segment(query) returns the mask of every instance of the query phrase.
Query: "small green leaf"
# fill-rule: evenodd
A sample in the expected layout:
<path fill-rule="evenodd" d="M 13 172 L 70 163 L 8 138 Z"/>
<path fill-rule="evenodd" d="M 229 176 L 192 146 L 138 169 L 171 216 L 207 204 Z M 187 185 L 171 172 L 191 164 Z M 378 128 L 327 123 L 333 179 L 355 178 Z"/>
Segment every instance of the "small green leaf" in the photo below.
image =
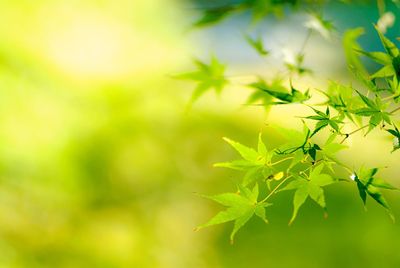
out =
<path fill-rule="evenodd" d="M 311 198 L 312 199 L 319 205 L 323 208 L 325 209 L 326 208 L 326 204 L 323 190 L 322 188 L 317 186 L 318 185 L 309 184 L 309 194 Z"/>
<path fill-rule="evenodd" d="M 249 86 L 253 88 L 255 88 L 267 93 L 278 100 L 277 102 L 271 104 L 282 104 L 297 103 L 301 103 L 311 98 L 310 97 L 308 90 L 304 93 L 303 93 L 296 89 L 292 87 L 291 88 L 291 92 L 284 91 L 282 91 L 286 89 L 282 87 L 275 88 L 271 88 L 266 82 L 261 79 L 258 82 L 250 84 Z M 279 91 L 276 90 L 278 89 Z"/>
<path fill-rule="evenodd" d="M 265 56 L 269 54 L 269 51 L 265 49 L 263 41 L 261 37 L 259 36 L 258 38 L 254 39 L 249 35 L 246 34 L 245 37 L 246 40 L 251 47 L 256 50 L 257 53 L 262 56 Z"/>
<path fill-rule="evenodd" d="M 251 219 L 254 213 L 254 211 L 247 211 L 245 214 L 240 217 L 236 218 L 234 223 L 234 227 L 231 233 L 230 238 L 232 244 L 234 242 L 234 238 L 236 234 L 239 230 L 240 229 Z"/>
<path fill-rule="evenodd" d="M 289 225 L 291 225 L 295 219 L 298 213 L 299 208 L 303 205 L 307 198 L 309 194 L 309 188 L 307 184 L 297 188 L 297 189 L 295 193 L 293 201 L 293 205 L 294 207 L 292 216 L 289 222 Z"/>
<path fill-rule="evenodd" d="M 265 203 L 263 204 L 257 205 L 255 209 L 255 212 L 256 216 L 260 217 L 265 223 L 268 223 L 268 220 L 267 220 L 265 211 L 265 207 L 268 206 L 272 205 L 273 204 Z"/>
<path fill-rule="evenodd" d="M 194 22 L 194 26 L 199 27 L 209 26 L 210 25 L 215 24 L 222 20 L 233 12 L 236 9 L 232 6 L 225 6 L 227 7 L 222 7 L 211 9 L 205 10 L 202 17 L 195 23 Z"/>
<path fill-rule="evenodd" d="M 213 196 L 202 196 L 209 199 L 210 199 L 223 205 L 227 207 L 227 209 L 220 212 L 216 215 L 210 220 L 204 224 L 196 228 L 198 230 L 206 227 L 231 221 L 234 221 L 234 227 L 231 234 L 231 241 L 233 242 L 234 237 L 238 230 L 242 227 L 251 219 L 254 214 L 261 218 L 266 222 L 267 222 L 265 214 L 265 207 L 272 205 L 269 203 L 258 203 L 257 201 L 259 192 L 257 183 L 252 190 L 242 185 L 238 185 L 239 190 L 239 194 L 229 193 L 222 194 Z"/>
<path fill-rule="evenodd" d="M 177 79 L 188 80 L 192 80 L 198 83 L 198 84 L 192 96 L 191 102 L 194 102 L 196 100 L 207 91 L 211 89 L 214 89 L 216 93 L 220 93 L 224 87 L 228 84 L 228 80 L 224 77 L 225 69 L 225 65 L 221 64 L 216 57 L 212 57 L 209 65 L 199 60 L 195 60 L 195 64 L 199 70 L 194 71 L 173 76 L 173 77 Z"/>
<path fill-rule="evenodd" d="M 356 182 L 359 193 L 364 205 L 366 204 L 367 194 L 378 203 L 384 207 L 387 211 L 392 219 L 394 219 L 390 208 L 387 202 L 378 188 L 394 190 L 396 188 L 387 183 L 381 179 L 374 178 L 377 172 L 379 172 L 377 168 L 370 169 L 360 168 L 359 172 L 354 174 L 354 181 Z"/>

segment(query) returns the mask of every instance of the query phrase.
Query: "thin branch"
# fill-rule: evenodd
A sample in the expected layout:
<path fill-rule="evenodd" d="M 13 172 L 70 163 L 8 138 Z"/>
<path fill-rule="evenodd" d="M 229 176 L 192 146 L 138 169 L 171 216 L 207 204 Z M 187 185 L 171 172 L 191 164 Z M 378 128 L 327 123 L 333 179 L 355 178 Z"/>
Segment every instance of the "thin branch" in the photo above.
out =
<path fill-rule="evenodd" d="M 308 29 L 306 37 L 304 40 L 302 45 L 299 51 L 299 54 L 303 54 L 304 51 L 310 38 L 313 31 L 312 29 Z"/>
<path fill-rule="evenodd" d="M 283 162 L 294 158 L 295 157 L 289 157 L 282 159 L 276 162 L 270 164 L 267 166 L 271 166 L 276 165 Z"/>
<path fill-rule="evenodd" d="M 397 107 L 397 108 L 391 111 L 390 114 L 392 114 L 400 110 L 400 107 Z"/>
<path fill-rule="evenodd" d="M 369 124 L 368 124 L 366 125 L 365 125 L 349 133 L 345 134 L 343 135 L 345 135 L 344 139 L 339 143 L 342 144 L 352 135 L 356 133 L 369 126 Z"/>
<path fill-rule="evenodd" d="M 263 203 L 271 197 L 280 187 L 282 185 L 290 178 L 294 176 L 292 175 L 291 175 L 287 177 L 280 182 L 266 197 L 261 201 L 258 203 Z"/>
<path fill-rule="evenodd" d="M 293 177 L 293 175 L 291 175 L 285 178 L 270 192 L 264 199 L 259 202 L 259 203 L 263 203 L 267 201 L 283 184 L 289 179 Z M 306 169 L 302 171 L 300 171 L 304 173 L 308 170 L 315 165 L 312 165 L 310 166 Z M 317 164 L 318 162 L 322 160 L 321 159 L 316 162 Z"/>

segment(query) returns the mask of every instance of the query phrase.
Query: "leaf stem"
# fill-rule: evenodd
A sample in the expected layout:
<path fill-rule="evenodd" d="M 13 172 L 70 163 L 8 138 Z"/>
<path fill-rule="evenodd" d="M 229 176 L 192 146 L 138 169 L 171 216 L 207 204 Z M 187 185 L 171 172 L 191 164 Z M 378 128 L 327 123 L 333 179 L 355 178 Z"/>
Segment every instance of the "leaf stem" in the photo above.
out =
<path fill-rule="evenodd" d="M 349 133 L 343 135 L 345 135 L 345 136 L 341 142 L 339 143 L 342 144 L 352 135 L 356 133 L 369 126 L 369 124 L 368 124 L 366 125 L 365 125 Z"/>
<path fill-rule="evenodd" d="M 400 95 L 397 93 L 392 95 L 391 95 L 381 99 L 382 101 L 386 101 L 391 99 L 394 98 L 398 97 Z"/>
<path fill-rule="evenodd" d="M 304 40 L 302 45 L 299 51 L 299 54 L 303 54 L 308 42 L 310 38 L 312 33 L 312 29 L 308 29 L 306 37 Z"/>
<path fill-rule="evenodd" d="M 292 175 L 289 176 L 285 178 L 270 192 L 264 199 L 259 202 L 259 203 L 263 203 L 267 201 L 283 184 L 289 179 L 294 176 Z M 310 166 L 304 170 L 300 172 L 306 173 L 305 172 L 310 169 L 313 165 Z M 318 160 L 317 162 L 321 161 L 322 160 Z"/>
<path fill-rule="evenodd" d="M 282 159 L 276 162 L 270 164 L 267 166 L 272 166 L 283 162 L 294 158 L 295 157 L 288 157 L 283 159 Z"/>
<path fill-rule="evenodd" d="M 392 114 L 400 110 L 400 107 L 397 107 L 397 108 L 391 111 L 390 114 Z"/>
<path fill-rule="evenodd" d="M 259 203 L 263 203 L 271 197 L 279 188 L 281 186 L 290 178 L 294 176 L 292 175 L 289 176 L 284 179 L 269 193 L 264 199 L 259 202 Z"/>

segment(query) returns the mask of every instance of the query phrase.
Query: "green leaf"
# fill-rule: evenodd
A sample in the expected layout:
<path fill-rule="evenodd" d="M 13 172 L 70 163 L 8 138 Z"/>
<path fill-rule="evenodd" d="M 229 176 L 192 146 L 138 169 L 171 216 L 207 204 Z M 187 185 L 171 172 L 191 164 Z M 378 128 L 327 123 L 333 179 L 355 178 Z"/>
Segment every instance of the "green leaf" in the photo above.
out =
<path fill-rule="evenodd" d="M 325 210 L 326 206 L 324 192 L 322 188 L 323 187 L 331 184 L 337 182 L 337 180 L 333 179 L 330 175 L 321 173 L 325 165 L 321 164 L 311 169 L 308 179 L 305 179 L 296 175 L 294 180 L 287 184 L 281 191 L 296 189 L 294 196 L 293 203 L 293 214 L 290 220 L 289 224 L 292 224 L 296 217 L 300 208 L 306 200 L 309 195 L 313 200 Z"/>
<path fill-rule="evenodd" d="M 296 189 L 301 187 L 307 184 L 307 181 L 304 179 L 300 177 L 295 177 L 297 178 L 291 181 L 283 188 L 279 190 L 278 191 L 278 192 L 283 191 Z"/>
<path fill-rule="evenodd" d="M 319 205 L 324 209 L 326 209 L 326 205 L 324 193 L 322 188 L 317 186 L 317 185 L 310 184 L 308 188 L 309 194 L 311 198 L 312 199 Z"/>
<path fill-rule="evenodd" d="M 271 104 L 282 104 L 297 103 L 301 103 L 311 98 L 307 90 L 304 94 L 301 92 L 292 87 L 291 88 L 291 92 L 284 91 L 282 91 L 286 89 L 283 87 L 284 86 L 271 88 L 264 80 L 260 79 L 258 82 L 250 84 L 249 86 L 253 88 L 255 88 L 267 93 L 271 96 L 279 100 L 278 102 L 277 102 Z"/>
<path fill-rule="evenodd" d="M 234 227 L 231 234 L 231 241 L 233 242 L 234 237 L 237 232 L 241 228 L 252 218 L 254 214 L 261 218 L 265 222 L 267 222 L 265 214 L 265 207 L 272 205 L 268 203 L 258 203 L 257 201 L 259 192 L 257 183 L 252 190 L 242 185 L 238 185 L 239 190 L 239 194 L 229 193 L 222 194 L 213 196 L 202 196 L 209 199 L 210 199 L 223 205 L 227 207 L 227 209 L 220 212 L 204 224 L 197 227 L 197 230 L 210 226 L 227 222 L 234 221 Z"/>
<path fill-rule="evenodd" d="M 400 53 L 399 54 L 399 49 L 387 38 L 382 34 L 376 26 L 375 27 L 375 28 L 380 38 L 382 44 L 387 53 L 393 58 L 394 58 L 398 57 Z"/>
<path fill-rule="evenodd" d="M 234 238 L 239 229 L 243 227 L 252 217 L 254 213 L 254 211 L 248 211 L 240 217 L 236 218 L 234 223 L 234 227 L 231 233 L 230 238 L 231 243 L 232 243 L 234 242 Z"/>
<path fill-rule="evenodd" d="M 370 99 L 369 98 L 358 91 L 356 91 L 357 93 L 361 98 L 364 103 L 369 107 L 375 110 L 379 111 L 379 109 L 376 105 L 374 101 Z"/>
<path fill-rule="evenodd" d="M 349 66 L 351 66 L 356 75 L 360 75 L 360 76 L 365 78 L 368 74 L 368 73 L 361 61 L 356 51 L 358 51 L 363 50 L 357 42 L 357 39 L 365 32 L 363 28 L 356 28 L 354 29 L 347 30 L 344 34 L 343 39 L 343 44 L 346 58 Z"/>
<path fill-rule="evenodd" d="M 220 212 L 216 215 L 210 220 L 206 223 L 197 227 L 197 229 L 201 229 L 207 227 L 235 220 L 241 217 L 245 214 L 249 213 L 248 207 L 246 206 L 234 206 L 236 207 L 231 207 L 225 210 Z"/>
<path fill-rule="evenodd" d="M 337 181 L 333 179 L 330 175 L 326 174 L 321 174 L 322 170 L 324 166 L 323 164 L 320 164 L 311 171 L 309 176 L 310 184 L 313 184 L 321 187 L 329 185 L 333 183 L 337 182 Z"/>
<path fill-rule="evenodd" d="M 363 55 L 368 57 L 378 63 L 384 65 L 388 65 L 392 63 L 392 61 L 391 57 L 387 54 L 383 52 L 368 52 L 361 50 L 355 50 Z"/>
<path fill-rule="evenodd" d="M 254 39 L 249 35 L 246 34 L 245 37 L 246 40 L 251 47 L 256 50 L 257 53 L 262 56 L 265 56 L 269 54 L 269 51 L 265 49 L 262 38 L 259 36 L 258 38 Z"/>
<path fill-rule="evenodd" d="M 218 23 L 219 22 L 232 13 L 236 9 L 232 6 L 227 6 L 225 7 L 220 7 L 212 9 L 205 10 L 202 17 L 196 22 L 194 24 L 195 27 L 202 27 L 207 26 Z"/>
<path fill-rule="evenodd" d="M 293 205 L 294 207 L 292 216 L 289 222 L 289 225 L 291 225 L 297 216 L 299 210 L 306 200 L 309 194 L 309 189 L 308 185 L 304 185 L 296 189 L 293 201 Z"/>
<path fill-rule="evenodd" d="M 367 194 L 379 204 L 385 208 L 389 214 L 392 219 L 394 219 L 390 208 L 387 202 L 378 188 L 394 190 L 398 189 L 393 186 L 387 183 L 383 180 L 375 177 L 378 171 L 377 168 L 370 169 L 360 168 L 359 172 L 354 174 L 354 181 L 356 182 L 359 193 L 364 205 L 366 204 Z"/>
<path fill-rule="evenodd" d="M 393 190 L 398 190 L 398 188 L 397 188 L 383 180 L 384 179 L 378 178 L 373 178 L 372 182 L 371 180 L 371 185 L 372 185 L 378 188 Z"/>
<path fill-rule="evenodd" d="M 203 197 L 214 201 L 225 206 L 235 206 L 239 204 L 243 204 L 244 205 L 248 203 L 248 200 L 242 196 L 236 193 L 223 193 L 225 194 L 213 195 L 215 196 L 199 195 Z"/>
<path fill-rule="evenodd" d="M 320 174 L 325 166 L 321 164 L 311 169 L 308 179 L 305 179 L 295 174 L 295 179 L 289 183 L 283 188 L 279 191 L 282 191 L 296 189 L 293 202 L 294 209 L 293 210 L 293 214 L 289 224 L 292 224 L 296 217 L 300 208 L 306 200 L 309 195 L 313 200 L 325 210 L 326 206 L 324 194 L 322 187 L 337 182 L 337 181 L 327 174 Z"/>
<path fill-rule="evenodd" d="M 234 141 L 229 139 L 229 138 L 224 137 L 223 139 L 233 147 L 244 159 L 251 162 L 255 162 L 258 160 L 259 154 L 255 150 L 251 148 Z"/>
<path fill-rule="evenodd" d="M 331 159 L 336 159 L 336 154 L 340 151 L 348 148 L 349 147 L 343 144 L 337 143 L 336 143 L 332 141 L 330 142 L 325 144 L 322 149 L 324 155 Z"/>
<path fill-rule="evenodd" d="M 400 131 L 398 130 L 397 126 L 394 125 L 394 129 L 391 129 L 387 130 L 390 134 L 394 136 L 393 143 L 393 148 L 392 152 L 396 151 L 396 150 L 400 149 Z"/>
<path fill-rule="evenodd" d="M 370 76 L 370 79 L 379 78 L 394 76 L 396 74 L 395 70 L 392 65 L 386 65 L 376 72 Z"/>
<path fill-rule="evenodd" d="M 192 96 L 191 102 L 194 102 L 196 100 L 207 91 L 214 89 L 216 93 L 220 93 L 224 87 L 228 84 L 228 80 L 224 77 L 225 69 L 225 65 L 221 64 L 216 57 L 212 57 L 209 65 L 199 60 L 195 60 L 195 64 L 198 68 L 198 70 L 191 72 L 175 75 L 174 78 L 178 79 L 187 80 L 191 80 L 197 82 L 198 84 Z"/>
<path fill-rule="evenodd" d="M 262 205 L 257 205 L 255 209 L 255 212 L 256 216 L 257 216 L 262 219 L 265 223 L 268 223 L 268 221 L 266 217 L 265 208 L 265 206 L 269 206 L 272 204 L 265 203 Z"/>
<path fill-rule="evenodd" d="M 243 185 L 247 186 L 247 185 L 251 184 L 256 181 L 263 179 L 264 177 L 263 171 L 264 167 L 260 165 L 259 165 L 249 169 L 248 168 L 243 179 Z"/>
<path fill-rule="evenodd" d="M 268 176 L 272 174 L 272 169 L 266 164 L 270 163 L 272 157 L 274 152 L 273 151 L 269 152 L 263 142 L 260 133 L 258 141 L 258 146 L 257 151 L 238 142 L 231 140 L 227 138 L 222 138 L 229 144 L 240 154 L 243 159 L 226 162 L 218 163 L 214 164 L 214 167 L 223 167 L 238 170 L 244 171 L 245 175 L 242 183 L 246 186 L 258 180 L 264 179 L 266 174 L 268 173 Z"/>
<path fill-rule="evenodd" d="M 381 113 L 374 113 L 371 117 L 369 121 L 369 131 L 370 131 L 378 125 L 379 125 L 379 124 L 383 119 Z"/>
<path fill-rule="evenodd" d="M 245 160 L 235 160 L 228 162 L 224 162 L 216 163 L 212 166 L 217 167 L 221 167 L 228 168 L 236 170 L 244 170 L 259 166 L 259 164 L 255 164 L 254 162 Z"/>

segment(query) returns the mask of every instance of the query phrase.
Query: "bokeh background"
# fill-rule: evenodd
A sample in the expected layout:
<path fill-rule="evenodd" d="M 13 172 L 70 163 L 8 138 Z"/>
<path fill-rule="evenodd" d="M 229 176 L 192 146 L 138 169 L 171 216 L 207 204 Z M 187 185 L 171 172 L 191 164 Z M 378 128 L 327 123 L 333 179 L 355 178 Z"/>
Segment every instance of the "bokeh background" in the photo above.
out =
<path fill-rule="evenodd" d="M 274 109 L 267 115 L 262 108 L 242 106 L 249 91 L 242 88 L 229 87 L 219 98 L 210 92 L 187 110 L 187 106 L 193 84 L 170 79 L 172 74 L 190 70 L 192 56 L 206 60 L 213 53 L 230 66 L 229 74 L 244 83 L 250 73 L 273 77 L 282 62 L 279 47 L 297 50 L 307 30 L 302 26 L 306 13 L 290 13 L 282 20 L 269 18 L 257 28 L 249 28 L 247 14 L 230 19 L 215 27 L 196 31 L 189 27 L 207 1 L 171 0 L 36 0 L 1 0 L 0 6 L 0 267 L 147 267 L 178 268 L 195 267 L 400 267 L 400 224 L 392 222 L 382 209 L 371 203 L 365 213 L 354 186 L 344 183 L 327 188 L 329 219 L 324 221 L 321 210 L 310 202 L 305 205 L 293 227 L 286 226 L 291 214 L 291 193 L 276 195 L 274 208 L 269 210 L 270 225 L 254 220 L 238 234 L 235 245 L 229 245 L 230 224 L 194 232 L 193 228 L 209 219 L 220 207 L 197 196 L 194 192 L 210 194 L 233 190 L 240 174 L 212 168 L 212 163 L 232 159 L 237 156 L 220 138 L 227 136 L 253 146 L 261 130 L 268 144 L 274 144 L 276 137 L 265 124 L 274 123 L 296 126 L 298 120 L 293 118 L 301 108 Z M 379 19 L 375 1 L 350 6 L 334 1 L 323 12 L 337 23 L 337 36 L 329 41 L 313 34 L 306 51 L 306 64 L 314 70 L 314 75 L 296 80 L 298 87 L 326 87 L 328 78 L 348 82 L 349 78 L 339 37 L 346 28 L 364 26 L 367 34 L 360 39 L 366 49 L 382 49 L 371 25 Z M 340 157 L 356 168 L 363 163 L 389 167 L 381 172 L 394 185 L 400 186 L 398 155 L 390 154 L 391 140 L 377 131 L 366 140 L 360 135 L 351 139 L 352 147 Z M 245 30 L 262 33 L 272 54 L 266 62 L 259 59 L 243 40 L 242 35 Z M 394 193 L 386 193 L 395 214 L 400 215 L 400 197 Z M 392 37 L 400 36 L 398 22 L 387 34 Z"/>

